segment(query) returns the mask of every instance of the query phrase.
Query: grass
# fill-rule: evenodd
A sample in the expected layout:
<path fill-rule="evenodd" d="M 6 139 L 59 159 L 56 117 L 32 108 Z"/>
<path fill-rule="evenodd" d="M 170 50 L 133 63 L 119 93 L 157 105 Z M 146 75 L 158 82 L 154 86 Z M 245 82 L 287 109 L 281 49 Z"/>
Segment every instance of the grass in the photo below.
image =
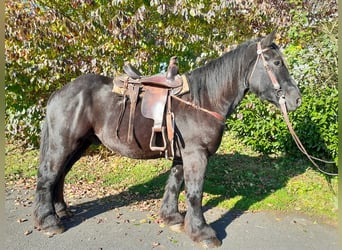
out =
<path fill-rule="evenodd" d="M 226 134 L 218 151 L 209 161 L 204 189 L 203 205 L 214 206 L 241 211 L 266 211 L 271 210 L 275 211 L 300 212 L 317 218 L 331 224 L 337 224 L 337 195 L 338 177 L 328 178 L 311 167 L 310 163 L 303 158 L 294 158 L 284 155 L 261 155 L 242 144 L 233 136 Z M 124 192 L 133 194 L 140 197 L 138 200 L 153 198 L 161 198 L 168 174 L 171 162 L 165 159 L 149 160 L 135 160 L 114 155 L 103 148 L 98 148 L 90 151 L 88 155 L 77 162 L 66 178 L 66 192 L 78 190 L 73 196 L 81 196 L 86 194 L 85 190 L 89 190 L 88 194 L 96 195 L 97 197 L 116 194 Z M 12 145 L 6 145 L 6 156 L 5 177 L 7 186 L 15 184 L 18 180 L 35 178 L 39 155 L 37 150 L 21 151 Z M 184 203 L 184 191 L 179 198 Z"/>

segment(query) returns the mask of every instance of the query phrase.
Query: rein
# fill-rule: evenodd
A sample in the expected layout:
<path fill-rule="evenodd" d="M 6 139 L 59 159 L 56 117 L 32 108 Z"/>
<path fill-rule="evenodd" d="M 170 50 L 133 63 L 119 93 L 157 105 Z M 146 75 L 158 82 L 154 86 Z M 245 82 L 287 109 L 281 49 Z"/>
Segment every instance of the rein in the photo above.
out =
<path fill-rule="evenodd" d="M 319 171 L 327 175 L 335 176 L 339 175 L 338 174 L 326 172 L 327 171 L 322 170 L 314 160 L 330 164 L 334 164 L 334 162 L 332 161 L 326 161 L 312 156 L 308 154 L 305 148 L 298 137 L 293 128 L 289 119 L 285 103 L 286 103 L 285 98 L 283 95 L 281 98 L 280 96 L 279 102 L 282 114 L 286 123 L 290 133 L 298 148 L 312 163 Z"/>
<path fill-rule="evenodd" d="M 308 154 L 305 148 L 298 137 L 294 130 L 292 126 L 287 112 L 285 96 L 282 92 L 280 85 L 265 59 L 263 52 L 264 52 L 270 49 L 268 48 L 263 49 L 261 48 L 261 44 L 259 41 L 257 44 L 257 52 L 258 56 L 249 79 L 250 79 L 254 72 L 257 64 L 260 58 L 262 59 L 263 63 L 264 66 L 271 80 L 276 92 L 277 97 L 279 97 L 279 102 L 281 111 L 288 128 L 290 133 L 298 148 L 312 163 L 319 171 L 327 175 L 333 176 L 337 176 L 339 174 L 334 173 L 330 173 L 325 171 L 321 169 L 317 163 L 316 164 L 315 160 L 318 161 L 325 163 L 332 164 L 336 163 L 332 161 L 326 161 L 312 156 Z"/>

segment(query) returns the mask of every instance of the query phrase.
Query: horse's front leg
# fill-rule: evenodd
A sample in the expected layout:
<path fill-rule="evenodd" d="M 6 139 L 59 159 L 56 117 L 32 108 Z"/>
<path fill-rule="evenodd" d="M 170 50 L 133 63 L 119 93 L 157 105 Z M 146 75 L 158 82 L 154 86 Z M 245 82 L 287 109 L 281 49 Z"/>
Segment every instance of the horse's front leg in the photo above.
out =
<path fill-rule="evenodd" d="M 199 243 L 203 246 L 207 248 L 217 247 L 222 244 L 220 240 L 216 237 L 216 232 L 207 224 L 203 215 L 202 206 L 203 188 L 204 180 L 207 164 L 207 157 L 205 153 L 194 152 L 196 153 L 188 154 L 186 158 L 183 158 L 184 162 L 184 177 L 186 194 L 187 212 L 185 217 L 184 226 L 185 231 L 190 237 L 194 241 Z"/>
<path fill-rule="evenodd" d="M 182 184 L 184 179 L 183 172 L 183 162 L 179 159 L 173 159 L 173 163 L 163 197 L 162 203 L 160 211 L 160 216 L 166 224 L 168 224 L 172 230 L 177 231 L 182 231 L 183 227 L 184 217 L 179 213 L 178 206 L 178 201 L 180 190 Z"/>

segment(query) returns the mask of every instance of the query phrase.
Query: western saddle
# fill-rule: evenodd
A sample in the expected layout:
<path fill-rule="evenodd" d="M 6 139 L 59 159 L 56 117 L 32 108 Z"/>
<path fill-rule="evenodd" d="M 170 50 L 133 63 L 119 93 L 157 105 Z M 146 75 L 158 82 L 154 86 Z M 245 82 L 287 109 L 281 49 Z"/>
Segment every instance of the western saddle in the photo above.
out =
<path fill-rule="evenodd" d="M 113 80 L 113 92 L 123 96 L 123 104 L 116 130 L 118 137 L 121 121 L 125 110 L 127 99 L 130 99 L 130 109 L 127 142 L 130 143 L 133 141 L 134 133 L 134 116 L 137 103 L 139 96 L 141 99 L 141 112 L 144 117 L 154 120 L 150 142 L 150 150 L 164 152 L 167 159 L 169 157 L 167 147 L 169 146 L 171 153 L 170 157 L 173 157 L 174 120 L 173 112 L 171 110 L 171 96 L 175 95 L 179 95 L 188 91 L 189 90 L 185 77 L 181 77 L 178 73 L 177 56 L 171 57 L 168 69 L 166 73 L 162 73 L 150 76 L 143 76 L 138 70 L 128 63 L 124 65 L 123 69 L 126 74 L 118 77 Z"/>

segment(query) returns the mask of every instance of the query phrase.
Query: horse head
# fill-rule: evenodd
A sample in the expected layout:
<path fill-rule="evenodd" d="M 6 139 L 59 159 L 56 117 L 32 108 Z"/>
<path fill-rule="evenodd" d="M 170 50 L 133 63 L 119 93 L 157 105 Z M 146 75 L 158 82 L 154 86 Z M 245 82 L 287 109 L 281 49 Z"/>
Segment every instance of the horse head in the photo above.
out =
<path fill-rule="evenodd" d="M 251 91 L 258 95 L 260 99 L 269 101 L 279 107 L 280 107 L 279 100 L 284 97 L 288 111 L 293 111 L 301 105 L 301 95 L 296 83 L 290 75 L 278 46 L 273 42 L 275 35 L 275 30 L 272 33 L 261 39 L 249 45 L 247 55 L 249 63 L 249 72 L 247 75 L 246 83 Z"/>

